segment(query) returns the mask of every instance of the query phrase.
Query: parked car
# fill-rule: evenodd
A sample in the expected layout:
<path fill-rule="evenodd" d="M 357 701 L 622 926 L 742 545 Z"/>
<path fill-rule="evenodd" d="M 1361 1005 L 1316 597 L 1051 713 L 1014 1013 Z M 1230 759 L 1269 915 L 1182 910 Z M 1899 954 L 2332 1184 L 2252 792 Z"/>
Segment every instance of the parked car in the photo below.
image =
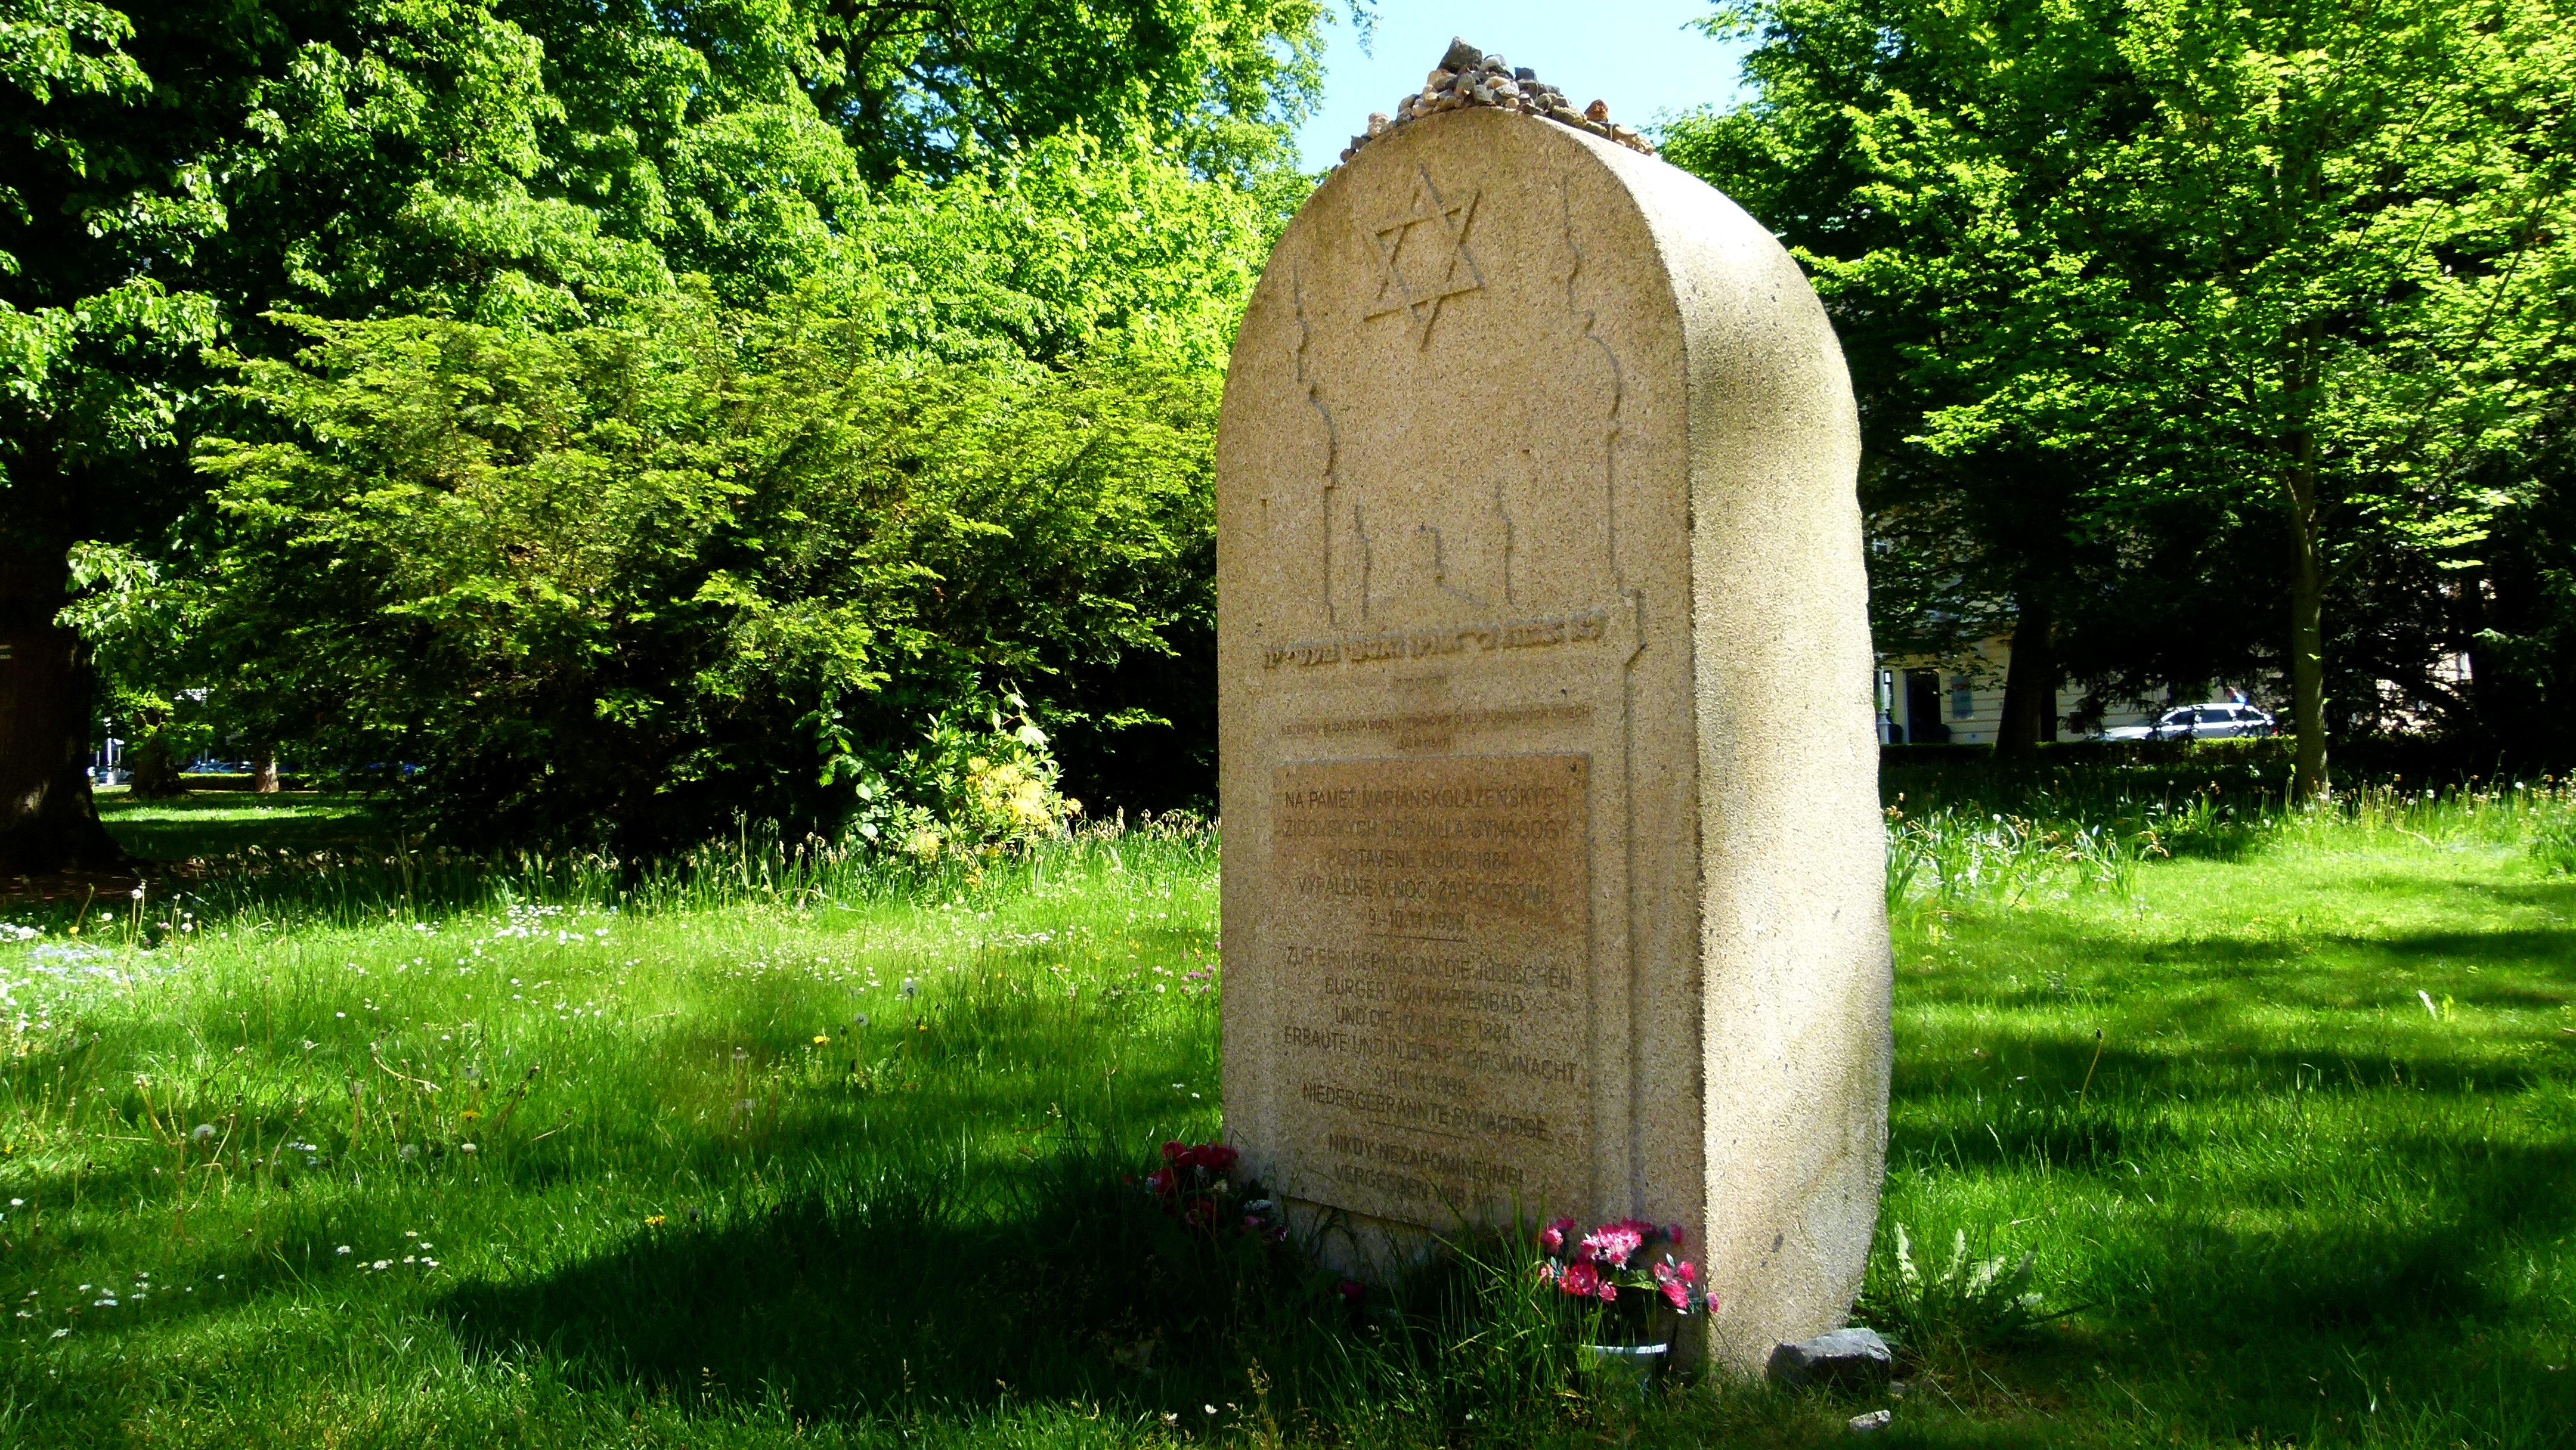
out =
<path fill-rule="evenodd" d="M 2101 738 L 2111 741 L 2210 739 L 2273 735 L 2278 732 L 2275 717 L 2251 706 L 2220 702 L 2174 708 L 2148 724 L 2107 729 Z"/>

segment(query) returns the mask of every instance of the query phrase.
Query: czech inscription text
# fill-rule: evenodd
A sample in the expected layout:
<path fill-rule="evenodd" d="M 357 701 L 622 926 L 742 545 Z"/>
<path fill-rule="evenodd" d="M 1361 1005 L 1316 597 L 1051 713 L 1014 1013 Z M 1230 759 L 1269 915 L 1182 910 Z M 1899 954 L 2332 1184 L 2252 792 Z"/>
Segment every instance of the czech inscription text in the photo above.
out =
<path fill-rule="evenodd" d="M 1273 887 L 1282 892 L 1274 967 L 1284 1008 L 1277 1050 L 1296 1101 L 1284 1147 L 1292 1193 L 1351 1210 L 1436 1227 L 1577 1203 L 1589 1197 L 1587 760 L 1571 755 L 1449 757 L 1293 764 L 1275 772 Z"/>

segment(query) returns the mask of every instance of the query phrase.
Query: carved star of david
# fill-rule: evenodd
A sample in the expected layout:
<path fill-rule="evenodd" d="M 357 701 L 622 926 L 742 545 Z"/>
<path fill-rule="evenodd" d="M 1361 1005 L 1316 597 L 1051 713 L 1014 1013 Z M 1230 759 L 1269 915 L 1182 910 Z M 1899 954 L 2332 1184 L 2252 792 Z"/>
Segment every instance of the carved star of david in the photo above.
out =
<path fill-rule="evenodd" d="M 1471 188 L 1459 202 L 1444 200 L 1425 168 L 1417 167 L 1418 178 L 1406 213 L 1371 229 L 1383 267 L 1380 289 L 1366 317 L 1371 320 L 1398 312 L 1408 312 L 1417 348 L 1425 348 L 1445 299 L 1482 288 L 1481 274 L 1464 241 L 1480 194 Z"/>

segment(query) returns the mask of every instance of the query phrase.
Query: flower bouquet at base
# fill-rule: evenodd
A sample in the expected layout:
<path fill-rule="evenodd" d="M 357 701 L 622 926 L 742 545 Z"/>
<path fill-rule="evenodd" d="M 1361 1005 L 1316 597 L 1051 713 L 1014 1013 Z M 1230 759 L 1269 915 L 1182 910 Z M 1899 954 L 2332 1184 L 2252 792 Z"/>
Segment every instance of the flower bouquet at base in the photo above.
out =
<path fill-rule="evenodd" d="M 1679 1257 L 1685 1235 L 1681 1224 L 1659 1225 L 1636 1219 L 1615 1219 L 1578 1236 L 1576 1219 L 1561 1218 L 1546 1225 L 1537 1238 L 1542 1257 L 1536 1269 L 1539 1282 L 1581 1303 L 1585 1365 L 1607 1371 L 1634 1370 L 1641 1386 L 1667 1353 L 1669 1320 L 1718 1307 L 1715 1294 L 1698 1287 L 1695 1263 Z"/>
<path fill-rule="evenodd" d="M 1228 1176 L 1239 1160 L 1237 1150 L 1218 1141 L 1193 1145 L 1170 1140 L 1161 1146 L 1162 1167 L 1146 1175 L 1143 1185 L 1160 1210 L 1187 1228 L 1212 1236 L 1230 1223 L 1241 1232 L 1274 1243 L 1285 1242 L 1289 1232 L 1272 1200 L 1257 1196 L 1229 1212 L 1224 1203 L 1237 1192 Z"/>

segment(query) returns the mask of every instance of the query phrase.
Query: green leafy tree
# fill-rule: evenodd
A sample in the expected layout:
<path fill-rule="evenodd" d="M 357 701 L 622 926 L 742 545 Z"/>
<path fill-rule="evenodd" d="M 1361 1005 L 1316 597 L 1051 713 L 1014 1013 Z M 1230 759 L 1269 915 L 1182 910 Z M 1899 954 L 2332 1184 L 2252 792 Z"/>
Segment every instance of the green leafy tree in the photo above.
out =
<path fill-rule="evenodd" d="M 630 325 L 530 334 L 459 321 L 292 322 L 315 340 L 297 360 L 237 359 L 239 399 L 282 425 L 264 441 L 209 440 L 199 453 L 231 530 L 195 633 L 226 675 L 256 677 L 303 719 L 295 734 L 318 759 L 356 773 L 421 766 L 401 788 L 446 837 L 480 843 L 611 834 L 623 848 L 661 848 L 698 839 L 736 813 L 829 832 L 874 822 L 871 802 L 934 807 L 959 787 L 922 777 L 921 731 L 938 718 L 986 713 L 995 682 L 1047 682 L 1170 647 L 1212 604 L 1183 563 L 1207 549 L 1215 387 L 1200 375 L 1133 368 L 1015 373 L 882 359 L 847 319 L 794 311 L 739 320 L 677 301 Z"/>
<path fill-rule="evenodd" d="M 0 583 L 0 872 L 114 865 L 123 855 L 97 824 L 86 772 L 96 671 L 88 644 L 55 619 L 71 598 L 70 551 L 74 541 L 117 529 L 116 502 L 168 499 L 162 481 L 178 440 L 192 351 L 217 331 L 214 300 L 169 282 L 222 220 L 207 173 L 171 150 L 149 110 L 150 84 L 125 46 L 133 29 L 122 13 L 82 0 L 13 0 L 0 15 L 0 323 Z"/>
<path fill-rule="evenodd" d="M 2065 8 L 1820 3 L 1736 7 L 1727 20 L 1764 36 L 1752 68 L 1765 97 L 1748 111 L 1699 123 L 1706 168 L 1775 198 L 1864 350 L 1890 357 L 1898 424 L 1917 416 L 1923 448 L 2002 480 L 1996 460 L 2037 455 L 2081 461 L 2057 494 L 2077 538 L 2151 534 L 2181 515 L 2227 531 L 2276 530 L 2302 793 L 2326 790 L 2326 604 L 2340 570 L 2394 554 L 2465 565 L 2510 492 L 2480 481 L 2527 439 L 2543 413 L 2533 383 L 2563 343 L 2571 126 L 2570 16 L 2552 0 L 2467 0 L 2396 8 L 2283 3 L 2217 9 L 2181 3 Z M 1820 200 L 1800 203 L 1791 183 L 1820 181 Z"/>
<path fill-rule="evenodd" d="M 10 337 L 3 579 L 12 684 L 0 709 L 0 866 L 113 858 L 80 776 L 94 691 L 87 645 L 53 622 L 76 599 L 66 561 L 81 543 L 129 549 L 175 588 L 221 548 L 185 458 L 207 428 L 247 437 L 259 423 L 242 397 L 215 389 L 200 349 L 219 340 L 239 359 L 280 358 L 304 343 L 269 314 L 358 319 L 413 313 L 470 320 L 511 334 L 605 328 L 661 308 L 695 274 L 729 307 L 759 310 L 780 295 L 819 299 L 895 347 L 1005 372 L 1096 357 L 1146 367 L 1215 365 L 1230 293 L 1256 266 L 1293 190 L 1281 126 L 1312 93 L 1315 5 L 1278 0 L 862 5 L 839 3 L 484 3 L 480 0 L 175 0 L 145 8 L 17 0 L 0 40 L 0 134 L 14 188 L 0 217 L 0 322 Z M 227 679 L 237 700 L 270 688 Z M 176 682 L 131 680 L 148 695 Z"/>

